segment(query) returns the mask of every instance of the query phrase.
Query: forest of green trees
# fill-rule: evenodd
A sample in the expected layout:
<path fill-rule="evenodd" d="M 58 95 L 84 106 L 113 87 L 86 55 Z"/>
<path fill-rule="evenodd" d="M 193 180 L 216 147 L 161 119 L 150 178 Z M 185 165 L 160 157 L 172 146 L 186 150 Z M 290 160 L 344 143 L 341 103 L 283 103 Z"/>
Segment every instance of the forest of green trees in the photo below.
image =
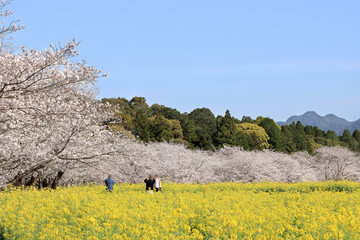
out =
<path fill-rule="evenodd" d="M 196 149 L 213 150 L 221 148 L 225 145 L 232 146 L 239 146 L 247 150 L 258 150 L 269 149 L 281 152 L 288 153 L 299 151 L 306 151 L 313 154 L 318 147 L 325 146 L 344 146 L 349 148 L 354 151 L 360 151 L 360 130 L 355 130 L 352 134 L 347 130 L 344 131 L 342 136 L 337 136 L 336 132 L 330 130 L 326 132 L 321 130 L 315 126 L 303 126 L 301 122 L 293 123 L 289 125 L 279 126 L 273 119 L 266 117 L 258 117 L 255 119 L 245 116 L 240 120 L 231 116 L 228 109 L 223 117 L 220 115 L 216 117 L 209 108 L 198 108 L 189 113 L 180 113 L 178 110 L 161 105 L 155 104 L 149 106 L 144 97 L 134 97 L 130 101 L 124 98 L 105 98 L 101 101 L 109 104 L 117 114 L 114 120 L 106 124 L 114 131 L 122 131 L 127 132 L 128 136 L 136 138 L 146 143 L 151 141 L 183 143 L 190 149 Z"/>

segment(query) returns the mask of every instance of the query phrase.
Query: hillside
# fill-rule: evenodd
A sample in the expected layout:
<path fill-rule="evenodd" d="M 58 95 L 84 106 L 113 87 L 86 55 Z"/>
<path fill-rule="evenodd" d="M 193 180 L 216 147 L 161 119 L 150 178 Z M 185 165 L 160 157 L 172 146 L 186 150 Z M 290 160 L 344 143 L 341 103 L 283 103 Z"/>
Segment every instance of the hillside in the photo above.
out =
<path fill-rule="evenodd" d="M 329 114 L 325 116 L 321 116 L 315 112 L 313 111 L 309 111 L 299 116 L 293 116 L 289 118 L 284 122 L 278 122 L 279 125 L 288 125 L 294 122 L 300 121 L 304 126 L 307 125 L 316 126 L 320 129 L 324 131 L 332 130 L 336 132 L 337 135 L 342 135 L 343 131 L 347 129 L 352 133 L 355 129 L 359 129 L 360 127 L 360 119 L 356 121 L 352 122 L 350 122 L 333 114 Z"/>

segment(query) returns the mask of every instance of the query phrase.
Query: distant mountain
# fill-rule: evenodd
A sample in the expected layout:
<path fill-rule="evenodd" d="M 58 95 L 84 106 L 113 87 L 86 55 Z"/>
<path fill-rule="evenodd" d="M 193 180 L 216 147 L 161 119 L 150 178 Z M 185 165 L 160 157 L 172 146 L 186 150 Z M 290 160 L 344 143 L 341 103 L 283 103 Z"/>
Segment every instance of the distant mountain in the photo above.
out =
<path fill-rule="evenodd" d="M 309 125 L 316 126 L 325 131 L 331 130 L 335 131 L 338 135 L 342 135 L 343 131 L 347 128 L 352 134 L 355 129 L 360 129 L 360 119 L 356 121 L 352 122 L 350 122 L 333 114 L 329 114 L 325 116 L 321 116 L 316 113 L 317 112 L 311 111 L 309 111 L 299 116 L 293 116 L 287 119 L 286 122 L 278 122 L 279 125 L 288 125 L 294 122 L 300 121 L 304 126 Z"/>

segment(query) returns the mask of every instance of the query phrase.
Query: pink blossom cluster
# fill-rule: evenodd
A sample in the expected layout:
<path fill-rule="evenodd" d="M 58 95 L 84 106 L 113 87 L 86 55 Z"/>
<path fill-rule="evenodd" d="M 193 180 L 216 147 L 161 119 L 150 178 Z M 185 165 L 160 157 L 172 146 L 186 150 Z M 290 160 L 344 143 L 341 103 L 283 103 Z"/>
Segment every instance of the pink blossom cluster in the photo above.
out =
<path fill-rule="evenodd" d="M 79 54 L 76 48 L 78 43 L 73 40 L 62 46 L 51 45 L 48 49 L 41 51 L 22 47 L 16 51 L 9 51 L 5 48 L 0 48 L 0 183 L 5 184 L 17 181 L 26 181 L 30 178 L 34 178 L 36 182 L 55 175 L 60 171 L 70 175 L 74 172 L 81 172 L 84 166 L 91 169 L 93 162 L 104 161 L 111 156 L 120 152 L 123 146 L 123 141 L 121 137 L 107 130 L 103 123 L 113 116 L 109 108 L 95 99 L 97 91 L 96 84 L 97 79 L 105 75 L 93 66 L 88 66 L 86 62 L 74 62 L 72 59 Z M 16 29 L 3 27 L 2 33 L 8 35 Z M 9 2 L 2 2 L 2 7 L 6 6 Z M 6 11 L 1 15 L 5 16 L 10 13 Z"/>

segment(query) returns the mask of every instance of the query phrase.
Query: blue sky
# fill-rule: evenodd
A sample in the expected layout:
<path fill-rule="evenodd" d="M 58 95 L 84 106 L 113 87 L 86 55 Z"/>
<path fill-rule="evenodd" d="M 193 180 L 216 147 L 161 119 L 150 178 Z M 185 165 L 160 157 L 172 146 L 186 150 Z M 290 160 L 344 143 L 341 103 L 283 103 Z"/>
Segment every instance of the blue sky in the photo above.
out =
<path fill-rule="evenodd" d="M 312 110 L 322 115 L 332 113 L 352 121 L 360 117 L 360 13 L 360 1 L 355 0 L 343 1 L 326 0 L 242 1 L 234 0 L 224 1 L 202 0 L 163 1 L 113 0 L 101 1 L 86 0 L 38 1 L 15 0 L 11 7 L 15 14 L 13 18 L 20 19 L 22 24 L 26 25 L 26 29 L 14 35 L 16 44 L 43 50 L 51 43 L 65 42 L 73 38 L 83 41 L 79 47 L 81 54 L 89 63 L 109 73 L 108 77 L 99 81 L 99 98 L 144 96 L 149 104 L 158 103 L 175 108 L 183 112 L 189 112 L 198 107 L 208 107 L 216 114 L 223 114 L 228 108 L 233 116 L 240 118 L 244 115 L 253 117 L 260 116 L 269 116 L 278 121 Z"/>

